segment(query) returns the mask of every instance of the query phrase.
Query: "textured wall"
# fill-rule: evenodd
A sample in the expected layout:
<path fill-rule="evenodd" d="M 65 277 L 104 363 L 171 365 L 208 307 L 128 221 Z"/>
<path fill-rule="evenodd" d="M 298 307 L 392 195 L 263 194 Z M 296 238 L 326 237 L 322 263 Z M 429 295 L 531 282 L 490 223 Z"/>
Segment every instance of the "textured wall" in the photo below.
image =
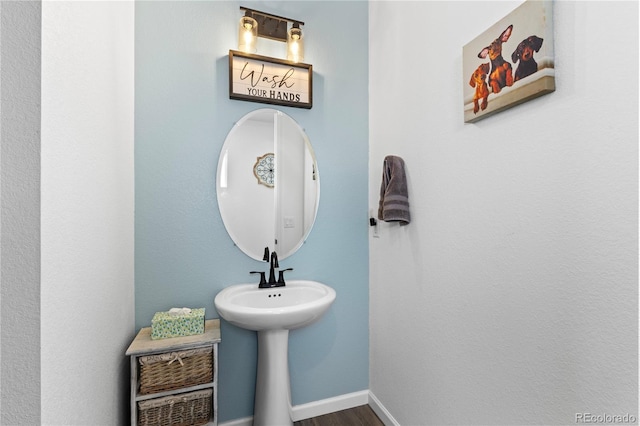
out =
<path fill-rule="evenodd" d="M 305 129 L 317 156 L 321 182 L 321 196 L 316 224 L 302 249 L 282 262 L 281 267 L 294 267 L 291 278 L 314 279 L 334 287 L 338 298 L 328 313 L 316 324 L 290 334 L 290 360 L 293 404 L 299 404 L 368 389 L 368 279 L 367 202 L 368 103 L 367 82 L 367 2 L 270 1 L 261 2 L 214 1 L 136 3 L 136 327 L 148 326 L 154 313 L 175 306 L 205 306 L 207 319 L 217 317 L 213 302 L 215 295 L 227 285 L 256 281 L 249 271 L 267 269 L 265 264 L 248 258 L 233 245 L 220 218 L 215 193 L 215 179 L 220 149 L 235 120 L 265 105 L 228 99 L 228 50 L 237 48 L 237 23 L 241 16 L 240 5 L 305 21 L 305 61 L 313 65 L 313 109 L 281 108 Z M 256 334 L 223 323 L 220 350 L 219 420 L 224 421 L 252 415 L 256 360 Z M 272 55 L 285 56 L 284 44 L 272 42 Z"/>
<path fill-rule="evenodd" d="M 0 295 L 0 357 L 2 361 L 0 372 L 0 424 L 38 424 L 40 420 L 40 171 L 40 124 L 41 2 L 1 2 L 0 7 L 0 171 L 1 284 Z"/>
<path fill-rule="evenodd" d="M 42 252 L 41 316 L 42 336 L 42 423 L 62 425 L 127 424 L 129 375 L 128 361 L 124 353 L 134 335 L 133 214 L 134 210 L 133 145 L 133 2 L 45 2 L 43 6 L 42 81 Z"/>
<path fill-rule="evenodd" d="M 512 10 L 521 2 L 370 2 L 370 206 L 377 206 L 383 155 L 403 155 L 408 171 L 413 222 L 404 228 L 381 224 L 379 239 L 370 239 L 371 348 L 370 388 L 400 424 L 575 424 L 577 412 L 619 415 L 637 415 L 638 355 L 638 60 L 623 60 L 638 49 L 638 2 L 555 2 L 556 92 L 470 125 L 463 125 L 462 87 L 470 78 L 462 74 L 462 47 Z M 624 72 L 611 79 L 605 58 L 624 63 Z M 406 24 L 414 15 L 423 18 L 420 27 Z"/>

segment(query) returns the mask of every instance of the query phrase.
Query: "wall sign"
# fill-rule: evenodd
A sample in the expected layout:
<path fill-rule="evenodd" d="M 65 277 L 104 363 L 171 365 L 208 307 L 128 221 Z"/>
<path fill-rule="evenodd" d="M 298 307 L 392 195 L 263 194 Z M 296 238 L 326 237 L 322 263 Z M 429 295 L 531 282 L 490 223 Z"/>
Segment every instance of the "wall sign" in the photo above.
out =
<path fill-rule="evenodd" d="M 312 107 L 312 64 L 295 63 L 279 59 L 229 50 L 229 97 L 233 99 L 311 109 Z"/>

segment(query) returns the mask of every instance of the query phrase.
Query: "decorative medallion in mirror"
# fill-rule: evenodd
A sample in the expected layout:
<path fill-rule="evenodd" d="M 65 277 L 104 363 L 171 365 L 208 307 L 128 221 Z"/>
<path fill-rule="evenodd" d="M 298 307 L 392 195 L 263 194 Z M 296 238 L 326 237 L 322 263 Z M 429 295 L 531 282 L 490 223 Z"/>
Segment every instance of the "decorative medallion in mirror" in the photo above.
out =
<path fill-rule="evenodd" d="M 308 236 L 316 217 L 320 190 L 320 184 L 316 160 L 310 141 L 301 127 L 288 115 L 275 109 L 266 108 L 252 111 L 240 119 L 229 132 L 222 148 L 218 165 L 216 186 L 218 205 L 226 230 L 237 247 L 251 258 L 262 261 L 265 246 L 276 252 L 281 260 L 297 251 Z"/>
<path fill-rule="evenodd" d="M 253 168 L 254 175 L 258 179 L 258 183 L 270 187 L 274 186 L 275 171 L 274 160 L 274 153 L 268 153 L 258 158 Z"/>

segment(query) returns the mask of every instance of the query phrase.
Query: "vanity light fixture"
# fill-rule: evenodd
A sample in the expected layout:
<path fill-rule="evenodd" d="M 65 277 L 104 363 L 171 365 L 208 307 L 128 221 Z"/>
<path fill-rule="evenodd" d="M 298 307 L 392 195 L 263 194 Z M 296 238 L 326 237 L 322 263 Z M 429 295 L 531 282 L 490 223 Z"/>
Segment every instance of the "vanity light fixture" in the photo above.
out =
<path fill-rule="evenodd" d="M 261 37 L 283 42 L 287 42 L 287 60 L 295 62 L 301 62 L 304 58 L 304 54 L 303 37 L 301 27 L 305 22 L 270 14 L 241 6 L 240 9 L 245 11 L 245 15 L 240 19 L 238 50 L 247 53 L 254 53 L 257 51 L 256 46 L 257 37 Z M 292 24 L 291 28 L 287 29 L 290 22 Z"/>
<path fill-rule="evenodd" d="M 304 52 L 303 35 L 298 23 L 296 21 L 288 32 L 287 43 L 287 59 L 294 62 L 302 62 L 304 59 Z"/>
<path fill-rule="evenodd" d="M 258 33 L 258 23 L 252 16 L 250 11 L 247 11 L 244 16 L 240 19 L 239 25 L 238 44 L 238 50 L 247 53 L 255 53 L 257 49 L 256 48 Z"/>

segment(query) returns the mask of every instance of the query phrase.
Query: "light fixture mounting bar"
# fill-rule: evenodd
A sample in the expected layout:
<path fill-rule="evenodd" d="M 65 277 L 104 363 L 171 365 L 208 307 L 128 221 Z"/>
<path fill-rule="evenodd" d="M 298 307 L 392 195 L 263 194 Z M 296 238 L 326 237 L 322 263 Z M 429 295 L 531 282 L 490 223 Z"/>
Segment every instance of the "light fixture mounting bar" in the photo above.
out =
<path fill-rule="evenodd" d="M 245 11 L 245 16 L 250 16 L 258 22 L 258 36 L 275 40 L 286 42 L 287 40 L 287 23 L 292 22 L 293 24 L 304 25 L 304 22 L 297 20 L 279 16 L 248 8 L 240 5 L 240 9 Z"/>

